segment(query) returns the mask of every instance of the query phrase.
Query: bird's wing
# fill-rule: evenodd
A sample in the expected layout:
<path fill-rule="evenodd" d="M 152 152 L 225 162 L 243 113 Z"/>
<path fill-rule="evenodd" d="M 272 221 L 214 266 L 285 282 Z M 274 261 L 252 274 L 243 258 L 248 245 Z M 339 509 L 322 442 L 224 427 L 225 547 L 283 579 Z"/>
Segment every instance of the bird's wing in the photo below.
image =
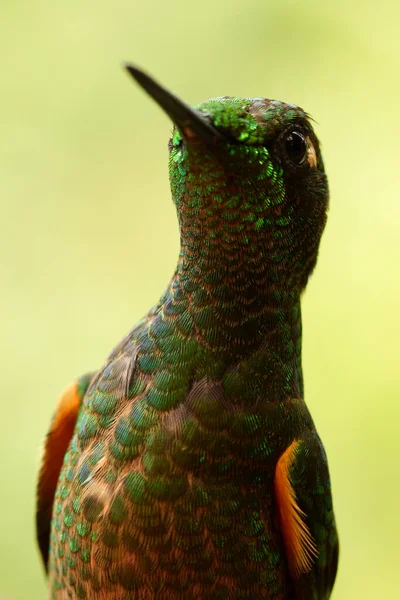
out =
<path fill-rule="evenodd" d="M 336 575 L 338 559 L 338 540 L 332 502 L 329 473 L 325 451 L 319 438 L 316 433 L 311 433 L 306 437 L 294 440 L 280 458 L 277 464 L 275 476 L 275 493 L 279 511 L 280 523 L 285 545 L 288 564 L 296 594 L 296 600 L 327 600 L 330 596 Z"/>
<path fill-rule="evenodd" d="M 36 529 L 37 539 L 46 571 L 48 566 L 49 542 L 50 528 L 54 497 L 61 468 L 67 448 L 72 437 L 80 406 L 94 374 L 88 373 L 68 386 L 62 394 L 52 420 L 50 428 L 45 440 L 37 487 L 36 522 Z"/>

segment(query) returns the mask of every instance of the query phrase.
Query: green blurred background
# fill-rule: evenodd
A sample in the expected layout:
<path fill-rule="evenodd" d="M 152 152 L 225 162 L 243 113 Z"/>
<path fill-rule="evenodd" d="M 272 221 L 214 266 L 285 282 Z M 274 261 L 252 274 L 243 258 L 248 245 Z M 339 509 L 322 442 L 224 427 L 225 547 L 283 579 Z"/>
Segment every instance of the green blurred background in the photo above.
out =
<path fill-rule="evenodd" d="M 167 177 L 167 141 L 171 126 L 164 114 L 121 70 L 121 60 L 133 60 L 192 104 L 217 95 L 264 96 L 300 104 L 316 119 L 331 187 L 331 210 L 317 268 L 303 301 L 306 398 L 328 452 L 341 545 L 339 574 L 333 596 L 334 600 L 398 598 L 400 472 L 398 450 L 400 408 L 398 350 L 400 329 L 398 312 L 400 243 L 399 152 L 400 45 L 398 39 L 400 4 L 391 1 L 259 0 L 187 1 L 79 0 L 3 0 L 0 9 L 1 103 L 0 120 L 1 281 L 0 308 L 2 319 L 1 365 L 0 594 L 13 600 L 45 599 L 45 583 L 34 539 L 34 495 L 41 443 L 60 390 L 76 376 L 101 365 L 109 351 L 158 298 L 172 274 L 178 251 L 178 230 Z"/>

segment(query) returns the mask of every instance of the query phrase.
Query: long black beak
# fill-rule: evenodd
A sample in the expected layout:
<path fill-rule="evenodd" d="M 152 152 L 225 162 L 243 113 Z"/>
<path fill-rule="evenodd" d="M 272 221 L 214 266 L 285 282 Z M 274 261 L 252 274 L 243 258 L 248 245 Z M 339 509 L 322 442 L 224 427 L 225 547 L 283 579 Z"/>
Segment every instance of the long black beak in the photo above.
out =
<path fill-rule="evenodd" d="M 205 114 L 191 107 L 164 88 L 145 73 L 136 67 L 130 64 L 126 64 L 125 67 L 130 74 L 136 81 L 159 105 L 169 116 L 180 130 L 186 139 L 198 138 L 209 144 L 215 144 L 224 136 L 210 123 Z"/>

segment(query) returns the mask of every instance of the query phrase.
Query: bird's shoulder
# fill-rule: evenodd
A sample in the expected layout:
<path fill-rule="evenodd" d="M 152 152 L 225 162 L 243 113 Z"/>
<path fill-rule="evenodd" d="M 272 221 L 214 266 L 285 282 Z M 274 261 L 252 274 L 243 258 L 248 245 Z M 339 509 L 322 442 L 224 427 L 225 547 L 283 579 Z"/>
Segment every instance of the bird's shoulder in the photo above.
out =
<path fill-rule="evenodd" d="M 44 443 L 37 486 L 36 519 L 36 531 L 38 542 L 45 568 L 47 569 L 50 527 L 54 497 L 60 472 L 66 451 L 71 439 L 83 400 L 89 386 L 96 373 L 90 372 L 72 382 L 61 394 L 48 431 Z"/>
<path fill-rule="evenodd" d="M 333 508 L 329 470 L 325 450 L 316 431 L 310 430 L 292 441 L 278 459 L 276 467 L 274 484 L 276 500 L 289 569 L 298 599 L 305 600 L 311 597 L 324 599 L 329 597 L 336 575 L 338 559 L 338 538 Z"/>

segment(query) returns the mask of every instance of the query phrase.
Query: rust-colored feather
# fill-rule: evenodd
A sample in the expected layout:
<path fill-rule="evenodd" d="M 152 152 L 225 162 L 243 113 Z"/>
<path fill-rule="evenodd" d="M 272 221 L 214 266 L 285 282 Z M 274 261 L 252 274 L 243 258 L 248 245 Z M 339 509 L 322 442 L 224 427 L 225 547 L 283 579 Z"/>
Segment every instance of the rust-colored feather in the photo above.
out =
<path fill-rule="evenodd" d="M 50 522 L 53 502 L 58 479 L 65 454 L 73 433 L 82 397 L 79 393 L 79 383 L 75 381 L 67 387 L 61 395 L 50 429 L 45 441 L 42 458 L 38 485 L 37 520 L 37 531 L 39 544 L 44 564 L 47 570 Z"/>
<path fill-rule="evenodd" d="M 308 573 L 312 568 L 317 552 L 317 547 L 307 524 L 305 520 L 306 516 L 297 503 L 296 494 L 290 479 L 290 470 L 295 459 L 297 450 L 300 444 L 299 440 L 294 440 L 291 444 L 281 456 L 278 461 L 275 474 L 275 493 L 279 511 L 280 523 L 285 545 L 289 569 L 293 577 L 297 578 L 303 573 Z"/>

